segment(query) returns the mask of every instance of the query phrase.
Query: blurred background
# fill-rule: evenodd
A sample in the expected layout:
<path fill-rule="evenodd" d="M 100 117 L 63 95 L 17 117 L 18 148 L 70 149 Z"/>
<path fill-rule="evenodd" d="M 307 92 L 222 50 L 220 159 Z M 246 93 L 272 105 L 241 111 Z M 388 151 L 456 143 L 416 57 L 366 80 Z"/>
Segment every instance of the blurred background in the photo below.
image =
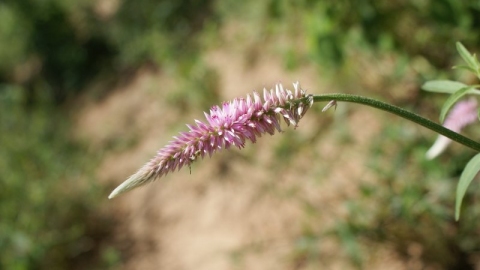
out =
<path fill-rule="evenodd" d="M 289 88 L 297 80 L 312 94 L 332 92 L 352 93 L 380 99 L 436 120 L 446 96 L 421 92 L 420 86 L 430 79 L 454 79 L 473 84 L 474 77 L 450 68 L 461 63 L 455 51 L 455 41 L 461 41 L 470 51 L 480 52 L 480 1 L 432 0 L 286 1 L 180 0 L 1 0 L 0 5 L 0 269 L 412 269 L 480 269 L 479 185 L 475 181 L 469 190 L 460 222 L 454 222 L 453 208 L 456 182 L 464 166 L 475 152 L 454 144 L 438 160 L 426 161 L 425 154 L 437 135 L 395 116 L 353 104 L 339 104 L 338 108 L 321 114 L 322 104 L 315 104 L 297 128 L 272 137 L 267 135 L 244 149 L 223 151 L 184 170 L 112 200 L 106 199 L 111 190 L 139 168 L 187 124 L 201 118 L 210 106 L 281 82 Z M 474 139 L 480 130 L 473 127 L 465 132 Z"/>

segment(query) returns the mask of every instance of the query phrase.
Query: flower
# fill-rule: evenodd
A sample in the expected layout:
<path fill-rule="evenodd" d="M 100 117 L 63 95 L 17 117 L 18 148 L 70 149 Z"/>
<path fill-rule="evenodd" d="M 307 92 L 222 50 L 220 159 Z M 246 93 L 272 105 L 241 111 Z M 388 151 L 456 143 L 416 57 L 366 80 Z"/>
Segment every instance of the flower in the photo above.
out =
<path fill-rule="evenodd" d="M 210 109 L 210 113 L 205 113 L 207 123 L 195 119 L 195 125 L 187 125 L 189 131 L 182 132 L 163 148 L 158 151 L 157 155 L 120 185 L 109 195 L 110 199 L 122 193 L 150 182 L 162 176 L 186 166 L 190 166 L 199 157 L 203 158 L 206 154 L 210 156 L 215 152 L 224 148 L 228 150 L 232 145 L 243 149 L 247 139 L 255 143 L 257 138 L 266 133 L 273 135 L 277 129 L 281 133 L 280 118 L 284 119 L 287 124 L 297 127 L 299 121 L 313 103 L 313 97 L 302 90 L 298 82 L 293 84 L 294 92 L 286 89 L 279 83 L 270 91 L 263 89 L 263 101 L 257 91 L 245 98 L 238 98 L 229 102 L 225 102 L 220 106 L 214 106 Z"/>
<path fill-rule="evenodd" d="M 466 126 L 476 121 L 477 117 L 477 108 L 478 108 L 476 99 L 472 98 L 467 100 L 461 101 L 454 106 L 444 122 L 443 126 L 453 131 L 459 133 Z M 444 151 L 451 141 L 449 138 L 440 135 L 437 139 L 432 147 L 427 151 L 426 155 L 427 159 L 432 159 L 436 157 Z"/>

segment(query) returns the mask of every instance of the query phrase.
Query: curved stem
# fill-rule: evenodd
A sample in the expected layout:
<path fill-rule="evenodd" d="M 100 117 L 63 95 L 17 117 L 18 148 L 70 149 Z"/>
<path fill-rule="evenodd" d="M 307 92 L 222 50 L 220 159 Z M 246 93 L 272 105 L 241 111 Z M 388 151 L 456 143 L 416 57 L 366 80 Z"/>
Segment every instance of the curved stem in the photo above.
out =
<path fill-rule="evenodd" d="M 461 144 L 477 151 L 480 151 L 480 144 L 468 138 L 450 130 L 432 121 L 418 115 L 396 106 L 390 105 L 390 104 L 373 99 L 361 96 L 346 94 L 341 94 L 336 93 L 332 94 L 313 95 L 313 102 L 330 101 L 334 100 L 337 101 L 341 101 L 362 104 L 392 113 L 423 126 L 455 141 Z"/>

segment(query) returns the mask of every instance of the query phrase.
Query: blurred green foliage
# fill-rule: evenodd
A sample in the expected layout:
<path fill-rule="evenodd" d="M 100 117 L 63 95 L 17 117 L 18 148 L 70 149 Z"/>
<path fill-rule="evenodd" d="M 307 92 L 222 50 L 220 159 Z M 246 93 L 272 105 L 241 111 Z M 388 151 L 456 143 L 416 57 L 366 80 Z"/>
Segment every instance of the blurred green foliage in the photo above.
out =
<path fill-rule="evenodd" d="M 461 40 L 468 46 L 474 46 L 479 43 L 479 36 L 469 34 L 480 26 L 479 12 L 480 6 L 479 2 L 446 0 L 432 1 L 388 1 L 382 0 L 342 1 L 289 1 L 281 0 L 236 2 L 232 1 L 198 1 L 194 0 L 172 1 L 167 0 L 151 1 L 122 2 L 106 11 L 99 11 L 102 1 L 47 0 L 43 1 L 29 0 L 21 1 L 8 0 L 0 2 L 0 81 L 22 85 L 29 94 L 27 98 L 34 101 L 39 92 L 47 92 L 57 104 L 77 96 L 92 80 L 121 74 L 146 63 L 169 69 L 197 61 L 197 56 L 202 47 L 198 37 L 205 29 L 205 25 L 220 24 L 239 16 L 248 20 L 260 40 L 273 34 L 288 34 L 294 37 L 302 33 L 307 49 L 307 57 L 322 65 L 338 66 L 350 59 L 349 51 L 361 49 L 379 51 L 394 51 L 409 57 L 421 56 L 438 68 L 451 67 L 454 55 L 451 48 L 454 41 Z M 284 47 L 286 60 L 292 67 L 297 65 L 294 55 L 295 43 Z M 217 33 L 210 38 L 221 39 Z M 181 76 L 188 77 L 188 71 Z"/>
<path fill-rule="evenodd" d="M 288 31 L 292 31 L 291 36 L 295 37 L 299 32 L 305 33 L 304 38 L 308 48 L 308 57 L 312 58 L 322 66 L 329 65 L 332 69 L 347 62 L 352 61 L 349 54 L 352 49 L 374 50 L 377 54 L 382 51 L 392 51 L 413 57 L 422 56 L 438 68 L 450 68 L 455 52 L 451 49 L 456 40 L 460 40 L 469 46 L 478 46 L 480 39 L 477 35 L 471 33 L 480 26 L 480 3 L 476 1 L 457 1 L 453 0 L 423 1 L 410 0 L 404 1 L 372 0 L 362 0 L 358 1 L 342 0 L 338 1 L 334 0 L 319 1 L 309 0 L 291 1 L 285 0 L 245 1 L 240 4 L 235 1 L 222 1 L 219 5 L 219 9 L 227 16 L 232 13 L 252 21 L 251 24 L 257 26 L 266 35 Z"/>
<path fill-rule="evenodd" d="M 311 10 L 306 18 L 309 25 L 309 37 L 313 52 L 322 59 L 327 59 L 334 63 L 338 63 L 347 60 L 347 56 L 344 51 L 347 46 L 358 46 L 358 41 L 352 40 L 353 35 L 359 32 L 364 45 L 382 50 L 394 50 L 412 56 L 421 55 L 438 68 L 449 68 L 454 53 L 451 49 L 455 41 L 461 40 L 468 44 L 479 44 L 480 41 L 478 35 L 471 35 L 472 31 L 480 26 L 479 14 L 480 10 L 480 4 L 475 1 L 458 1 L 450 0 L 428 1 L 417 1 L 413 0 L 405 1 L 368 0 L 354 1 L 342 0 L 340 1 L 305 1 L 305 5 Z"/>
<path fill-rule="evenodd" d="M 89 1 L 69 1 L 53 0 L 43 1 L 28 0 L 24 1 L 2 1 L 0 9 L 9 15 L 5 17 L 1 16 L 0 21 L 5 35 L 1 35 L 2 50 L 5 55 L 10 55 L 10 61 L 1 65 L 0 70 L 0 78 L 9 83 L 19 83 L 28 94 L 26 98 L 31 102 L 35 102 L 39 95 L 43 96 L 47 93 L 55 104 L 59 104 L 79 93 L 88 82 L 104 69 L 111 69 L 115 51 L 98 26 L 99 22 L 89 9 L 91 5 Z"/>
<path fill-rule="evenodd" d="M 412 245 L 418 244 L 421 248 L 419 256 L 426 265 L 443 269 L 475 269 L 473 258 L 477 256 L 480 246 L 480 242 L 475 240 L 479 238 L 478 227 L 476 221 L 480 213 L 472 197 L 468 198 L 471 207 L 464 209 L 468 212 L 460 223 L 455 222 L 454 215 L 455 188 L 460 174 L 472 154 L 471 152 L 456 153 L 456 160 L 446 159 L 429 161 L 424 158 L 426 151 L 432 142 L 425 141 L 422 137 L 406 131 L 403 126 L 384 125 L 383 136 L 376 141 L 366 164 L 374 171 L 379 180 L 372 184 L 362 184 L 359 198 L 345 202 L 348 210 L 347 219 L 338 222 L 337 226 L 348 228 L 356 238 L 374 242 L 387 243 L 395 248 L 398 253 L 406 259 L 413 255 L 409 253 Z M 477 185 L 469 191 L 470 195 L 480 192 L 479 186 Z M 365 256 L 360 250 L 350 256 L 354 258 Z"/>
<path fill-rule="evenodd" d="M 101 260 L 92 262 L 84 257 L 89 254 L 101 254 L 110 235 L 111 217 L 101 215 L 98 207 L 103 189 L 96 185 L 92 175 L 95 162 L 84 146 L 69 139 L 67 119 L 64 115 L 54 113 L 47 102 L 26 110 L 22 106 L 23 92 L 13 87 L 5 87 L 0 92 L 0 203 L 0 269 L 71 269 L 75 265 L 91 266 L 95 265 L 107 268 L 110 262 Z"/>
<path fill-rule="evenodd" d="M 203 108 L 218 98 L 217 75 L 202 62 L 201 53 L 208 46 L 200 37 L 207 34 L 210 39 L 221 39 L 220 25 L 235 19 L 241 22 L 245 35 L 253 35 L 253 46 L 259 47 L 275 34 L 292 37 L 277 44 L 287 68 L 295 68 L 312 61 L 335 72 L 345 67 L 363 69 L 356 65 L 358 53 L 380 55 L 387 52 L 393 55 L 398 67 L 390 75 L 402 83 L 405 66 L 424 60 L 433 68 L 431 75 L 453 65 L 455 59 L 454 42 L 460 40 L 473 51 L 480 47 L 480 36 L 475 34 L 480 26 L 480 1 L 439 0 L 405 1 L 372 0 L 350 1 L 275 0 L 261 1 L 200 1 L 196 0 L 120 1 L 108 11 L 99 11 L 100 0 L 2 0 L 0 4 L 0 211 L 0 269 L 66 269 L 85 254 L 92 253 L 100 259 L 95 266 L 105 269 L 118 260 L 116 249 L 102 247 L 92 235 L 108 235 L 109 221 L 95 215 L 99 200 L 98 190 L 90 179 L 95 162 L 82 145 L 71 140 L 68 134 L 69 125 L 64 106 L 88 89 L 88 85 L 97 80 L 110 80 L 130 74 L 142 65 L 150 64 L 183 79 L 182 91 L 170 98 L 185 110 L 195 103 Z M 379 142 L 369 162 L 383 180 L 382 184 L 374 186 L 364 185 L 361 200 L 346 202 L 351 210 L 347 219 L 339 224 L 335 231 L 356 266 L 362 266 L 362 257 L 356 238 L 393 243 L 401 254 L 412 240 L 424 245 L 424 259 L 448 267 L 467 267 L 468 254 L 474 254 L 480 245 L 476 232 L 476 208 L 469 207 L 460 224 L 453 222 L 454 181 L 467 158 L 465 153 L 455 162 L 445 160 L 426 162 L 421 159 L 427 143 L 414 138 L 405 145 L 390 143 L 404 140 L 401 131 L 392 127 Z M 310 230 L 298 243 L 302 260 L 318 260 L 317 245 L 323 235 Z M 290 146 L 277 148 L 277 154 L 287 156 L 294 149 Z M 432 104 L 425 102 L 424 96 L 416 96 L 414 102 L 432 108 Z M 396 154 L 383 152 L 384 149 L 394 149 Z M 468 192 L 475 193 L 479 189 L 475 187 Z M 295 147 L 303 141 L 294 141 Z M 372 209 L 372 204 L 382 207 Z"/>
<path fill-rule="evenodd" d="M 122 3 L 110 16 L 101 14 L 97 7 L 100 2 L 88 0 L 77 1 L 71 0 L 48 0 L 44 1 L 30 0 L 21 1 L 7 0 L 0 3 L 0 64 L 0 82 L 19 84 L 29 93 L 26 97 L 32 103 L 45 91 L 57 105 L 78 95 L 92 80 L 108 78 L 136 68 L 149 62 L 161 67 L 167 63 L 177 65 L 188 62 L 197 51 L 195 33 L 202 29 L 203 21 L 211 12 L 211 3 L 207 1 L 139 1 Z"/>
<path fill-rule="evenodd" d="M 157 1 L 141 0 L 139 1 L 127 1 L 122 4 L 113 18 L 108 24 L 108 36 L 113 42 L 118 51 L 117 62 L 124 66 L 138 65 L 147 62 L 162 66 L 168 61 L 168 65 L 180 65 L 184 62 L 188 62 L 198 51 L 198 43 L 195 37 L 198 32 L 202 30 L 205 21 L 212 16 L 213 0 L 204 1 L 192 0 L 173 1 L 163 0 Z"/>

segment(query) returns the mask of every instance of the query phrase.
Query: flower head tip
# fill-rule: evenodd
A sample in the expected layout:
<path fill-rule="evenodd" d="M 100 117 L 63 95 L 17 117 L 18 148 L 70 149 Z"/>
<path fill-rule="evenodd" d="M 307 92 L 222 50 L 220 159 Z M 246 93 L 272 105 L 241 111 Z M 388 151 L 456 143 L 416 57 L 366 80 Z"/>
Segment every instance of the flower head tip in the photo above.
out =
<path fill-rule="evenodd" d="M 271 90 L 263 89 L 263 100 L 257 92 L 242 98 L 238 98 L 228 102 L 224 102 L 221 106 L 213 106 L 209 113 L 205 113 L 206 123 L 196 119 L 194 125 L 187 125 L 189 130 L 174 137 L 170 143 L 158 151 L 157 155 L 120 185 L 109 195 L 110 199 L 120 194 L 150 182 L 170 172 L 178 170 L 184 166 L 189 166 L 199 157 L 203 158 L 207 153 L 210 157 L 214 152 L 223 149 L 227 149 L 234 146 L 242 149 L 248 139 L 255 144 L 257 138 L 266 133 L 273 135 L 276 130 L 280 132 L 280 119 L 283 118 L 286 123 L 295 127 L 313 103 L 313 98 L 304 91 L 297 82 L 293 84 L 294 90 L 289 90 L 278 84 Z"/>

